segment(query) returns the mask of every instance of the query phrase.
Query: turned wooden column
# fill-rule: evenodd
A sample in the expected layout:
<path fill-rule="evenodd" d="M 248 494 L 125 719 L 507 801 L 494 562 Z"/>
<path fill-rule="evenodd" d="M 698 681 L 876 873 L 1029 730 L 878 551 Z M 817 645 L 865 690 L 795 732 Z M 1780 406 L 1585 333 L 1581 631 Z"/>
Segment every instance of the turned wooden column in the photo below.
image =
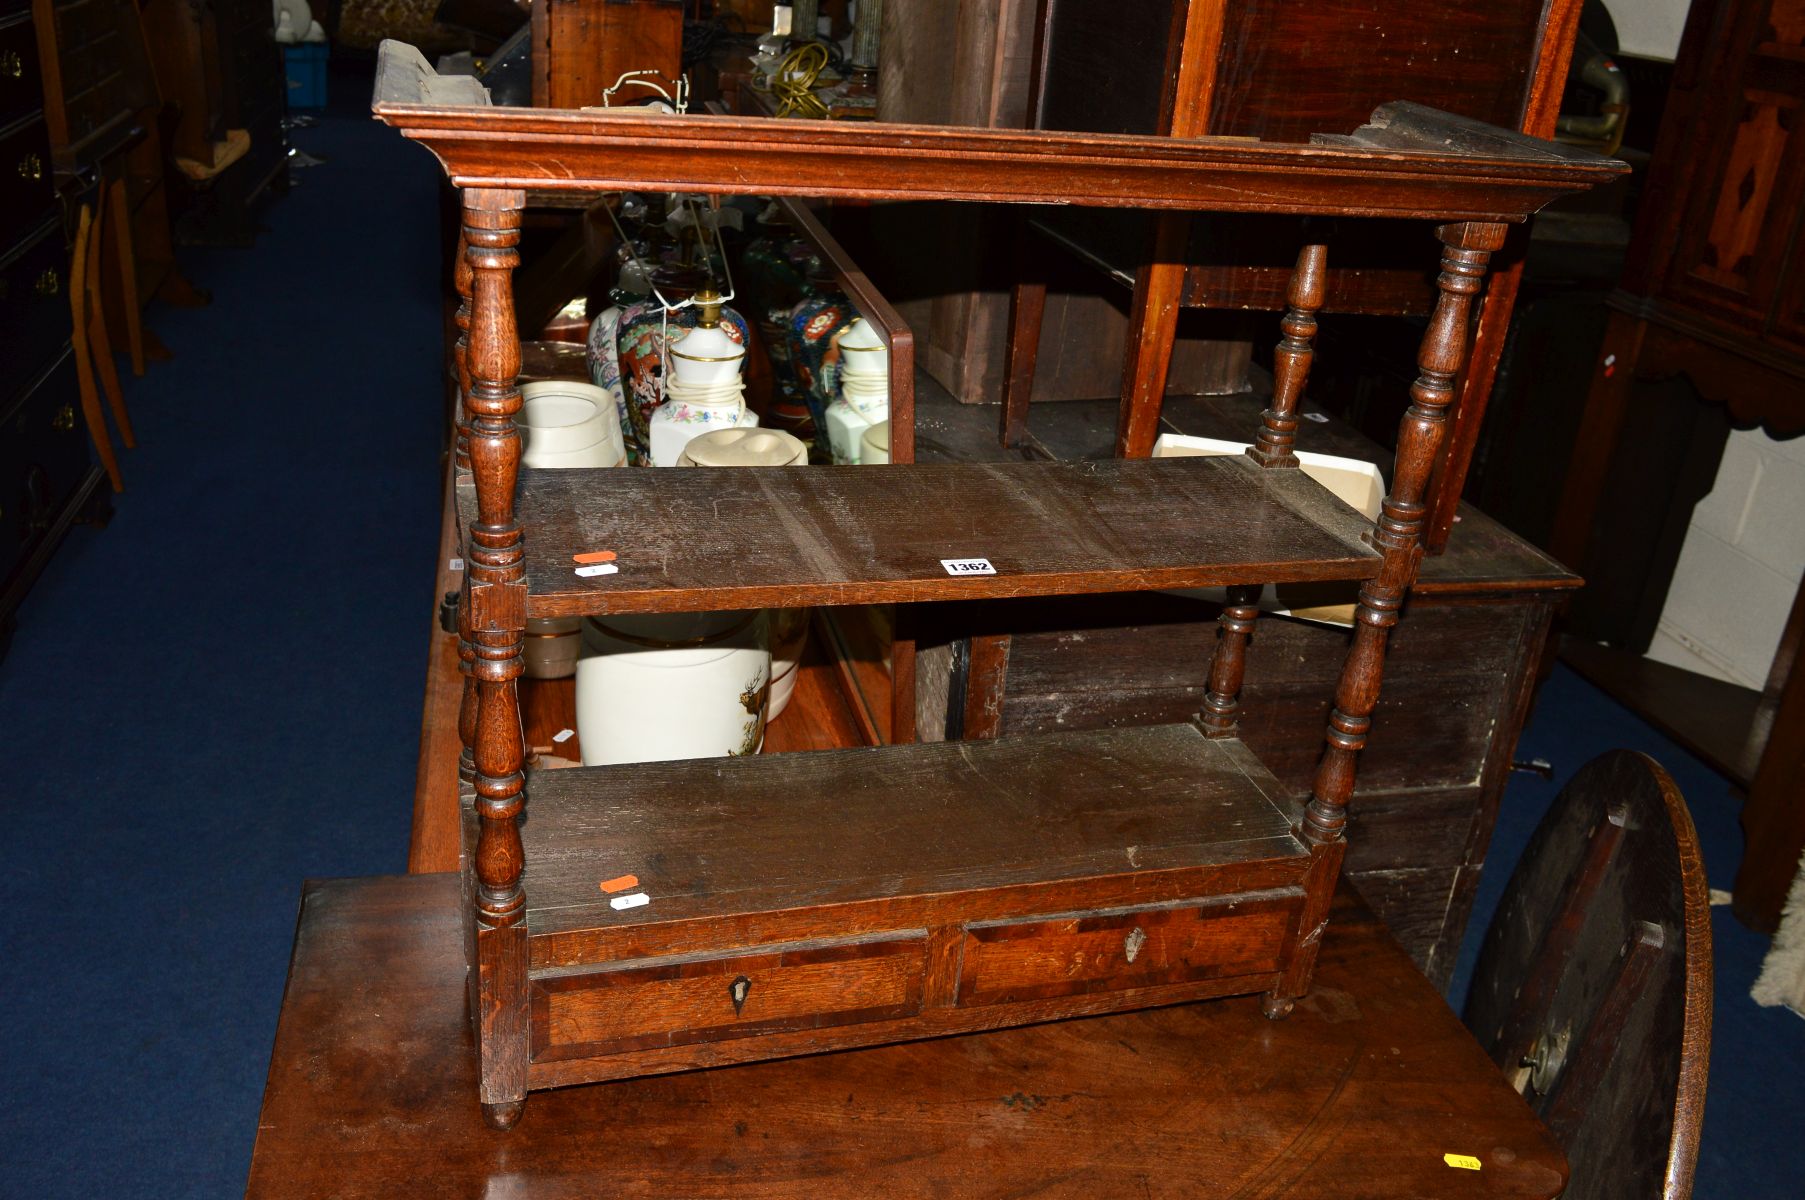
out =
<path fill-rule="evenodd" d="M 1282 337 L 1275 350 L 1273 396 L 1255 441 L 1245 452 L 1265 468 L 1294 469 L 1299 465 L 1293 450 L 1297 425 L 1297 412 L 1313 356 L 1313 339 L 1317 330 L 1315 315 L 1324 302 L 1327 246 L 1310 244 L 1301 250 L 1287 292 L 1288 309 L 1281 321 Z M 1228 588 L 1228 599 L 1219 620 L 1218 641 L 1212 660 L 1208 690 L 1198 720 L 1208 737 L 1232 737 L 1236 734 L 1247 646 L 1256 624 L 1260 586 Z"/>
<path fill-rule="evenodd" d="M 1300 832 L 1314 856 L 1295 948 L 1278 987 L 1265 998 L 1268 1016 L 1283 1016 L 1305 989 L 1312 972 L 1344 848 L 1343 835 L 1359 751 L 1365 746 L 1380 689 L 1385 648 L 1422 554 L 1421 539 L 1427 513 L 1426 488 L 1443 443 L 1456 381 L 1466 354 L 1470 318 L 1491 254 L 1502 245 L 1506 226 L 1493 223 L 1464 223 L 1439 226 L 1437 236 L 1443 245 L 1437 300 L 1418 353 L 1419 376 L 1410 390 L 1412 402 L 1401 421 L 1392 484 L 1368 541 L 1384 555 L 1378 574 L 1360 588 L 1352 644 L 1339 681 L 1326 732 L 1326 742 Z"/>
<path fill-rule="evenodd" d="M 464 227 L 459 227 L 453 273 L 459 303 L 453 320 L 457 333 L 452 354 L 457 396 L 454 417 L 454 484 L 470 471 L 469 446 L 469 342 L 473 277 Z M 458 719 L 458 730 L 461 747 L 458 775 L 461 789 L 474 783 L 475 774 L 474 757 L 478 696 L 473 667 L 475 652 L 471 636 L 468 585 L 470 577 L 467 569 L 463 576 L 457 612 L 458 654 L 463 687 Z M 458 540 L 468 562 L 467 536 Z"/>
<path fill-rule="evenodd" d="M 517 383 L 520 353 L 513 308 L 511 274 L 517 264 L 523 191 L 473 188 L 465 190 L 464 233 L 472 279 L 466 359 L 469 382 L 465 399 L 469 462 L 477 497 L 477 516 L 467 530 L 466 605 L 477 696 L 474 735 L 474 802 L 480 830 L 474 856 L 474 914 L 477 965 L 475 1022 L 480 1064 L 480 1094 L 486 1121 L 503 1129 L 517 1121 L 526 1094 L 529 1027 L 524 894 L 520 883 L 525 860 L 517 821 L 523 806 L 522 734 L 517 693 L 525 625 L 525 592 L 522 538 L 513 507 L 522 447 L 515 420 L 522 403 Z"/>

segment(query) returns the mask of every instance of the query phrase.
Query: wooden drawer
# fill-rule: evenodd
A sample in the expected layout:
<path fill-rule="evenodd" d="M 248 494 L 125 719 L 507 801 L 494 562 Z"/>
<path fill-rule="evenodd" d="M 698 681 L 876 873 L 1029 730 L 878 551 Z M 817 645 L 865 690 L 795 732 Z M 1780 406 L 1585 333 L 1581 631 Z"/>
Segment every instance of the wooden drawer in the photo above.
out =
<path fill-rule="evenodd" d="M 1024 920 L 985 922 L 966 926 L 957 998 L 962 1006 L 1002 1004 L 1274 972 L 1279 968 L 1290 929 L 1295 921 L 1298 896 L 1271 895 Z"/>
<path fill-rule="evenodd" d="M 54 198 L 53 167 L 46 123 L 41 112 L 34 112 L 10 126 L 0 129 L 0 227 L 10 232 L 26 229 L 52 206 Z"/>
<path fill-rule="evenodd" d="M 89 467 L 86 429 L 78 413 L 79 396 L 74 355 L 66 346 L 63 353 L 41 377 L 0 416 L 0 580 L 10 579 L 17 564 L 38 544 L 72 494 L 85 480 Z"/>
<path fill-rule="evenodd" d="M 926 971 L 927 933 L 915 931 L 853 942 L 789 944 L 753 954 L 640 961 L 616 968 L 537 978 L 533 985 L 534 1060 L 545 1060 L 600 1055 L 904 1017 L 920 1012 Z"/>
<path fill-rule="evenodd" d="M 0 129 L 41 109 L 45 101 L 35 31 L 28 12 L 0 17 Z"/>
<path fill-rule="evenodd" d="M 72 325 L 67 288 L 66 249 L 60 227 L 53 217 L 46 220 L 18 247 L 0 259 L 0 398 L 11 399 L 34 374 L 46 365 L 69 339 Z"/>

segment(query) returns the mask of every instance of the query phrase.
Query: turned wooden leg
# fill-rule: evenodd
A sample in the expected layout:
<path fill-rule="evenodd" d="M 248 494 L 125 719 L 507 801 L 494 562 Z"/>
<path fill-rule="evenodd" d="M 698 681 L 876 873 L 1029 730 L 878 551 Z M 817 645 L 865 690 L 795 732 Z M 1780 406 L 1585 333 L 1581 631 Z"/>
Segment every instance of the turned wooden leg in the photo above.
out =
<path fill-rule="evenodd" d="M 1238 729 L 1239 697 L 1242 686 L 1247 645 L 1254 630 L 1261 587 L 1257 585 L 1229 587 L 1227 602 L 1219 619 L 1218 642 L 1212 660 L 1208 690 L 1198 719 L 1206 735 L 1213 738 L 1234 737 Z"/>
<path fill-rule="evenodd" d="M 522 845 L 518 823 L 523 807 L 522 731 L 517 692 L 525 625 L 525 592 L 522 538 L 513 507 L 522 446 L 515 420 L 522 403 L 517 383 L 520 353 L 511 292 L 511 274 L 517 262 L 524 193 L 514 189 L 471 189 L 464 193 L 465 236 L 472 273 L 471 319 L 468 341 L 468 454 L 477 497 L 477 518 L 467 529 L 466 594 L 476 705 L 473 751 L 475 807 L 480 829 L 472 865 L 475 877 L 476 1011 L 481 1100 L 492 1123 L 510 1125 L 525 1097 L 530 1035 Z"/>
<path fill-rule="evenodd" d="M 1303 247 L 1290 280 L 1287 294 L 1288 310 L 1281 322 L 1282 337 L 1274 352 L 1274 381 L 1272 401 L 1262 414 L 1262 424 L 1247 454 L 1266 467 L 1295 467 L 1299 464 L 1294 452 L 1298 423 L 1297 410 L 1313 359 L 1313 339 L 1317 331 L 1316 313 L 1324 303 L 1327 249 L 1323 244 Z"/>
<path fill-rule="evenodd" d="M 474 275 L 468 253 L 468 238 L 460 227 L 457 243 L 453 275 L 459 301 L 454 318 L 454 325 L 457 331 L 453 354 L 453 364 L 456 377 L 457 403 L 454 415 L 454 462 L 460 472 L 470 471 L 468 398 L 470 389 L 469 340 Z"/>
<path fill-rule="evenodd" d="M 1504 226 L 1487 222 L 1440 226 L 1436 234 L 1443 244 L 1438 298 L 1418 353 L 1419 376 L 1410 391 L 1412 402 L 1401 422 L 1392 485 L 1369 541 L 1384 554 L 1378 574 L 1360 588 L 1352 646 L 1341 674 L 1326 734 L 1326 748 L 1318 768 L 1300 834 L 1313 853 L 1303 908 L 1290 956 L 1267 1011 L 1307 992 L 1344 851 L 1343 834 L 1358 754 L 1366 743 L 1379 694 L 1386 643 L 1416 572 L 1426 511 L 1425 491 L 1444 437 L 1456 379 L 1465 356 L 1469 315 L 1492 252 L 1502 244 Z"/>

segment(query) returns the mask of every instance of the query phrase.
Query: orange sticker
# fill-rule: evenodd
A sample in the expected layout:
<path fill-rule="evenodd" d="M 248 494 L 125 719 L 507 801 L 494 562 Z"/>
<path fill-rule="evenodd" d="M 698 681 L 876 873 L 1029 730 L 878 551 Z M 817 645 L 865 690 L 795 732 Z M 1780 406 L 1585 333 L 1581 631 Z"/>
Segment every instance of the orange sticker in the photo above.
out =
<path fill-rule="evenodd" d="M 610 550 L 597 551 L 577 554 L 573 555 L 573 561 L 580 564 L 588 564 L 610 562 L 615 561 L 616 553 Z"/>
<path fill-rule="evenodd" d="M 638 887 L 639 881 L 636 875 L 628 874 L 604 881 L 599 885 L 602 891 L 608 893 L 615 893 Z"/>

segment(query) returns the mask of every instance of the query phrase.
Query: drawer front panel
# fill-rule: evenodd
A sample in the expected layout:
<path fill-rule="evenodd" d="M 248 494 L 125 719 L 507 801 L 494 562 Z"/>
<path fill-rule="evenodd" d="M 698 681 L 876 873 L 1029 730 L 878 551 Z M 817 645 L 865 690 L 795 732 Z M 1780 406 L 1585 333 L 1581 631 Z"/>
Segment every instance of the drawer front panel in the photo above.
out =
<path fill-rule="evenodd" d="M 1277 971 L 1302 897 L 1296 894 L 1020 921 L 987 922 L 966 927 L 958 990 L 960 1005 L 1002 1004 L 1105 991 L 1166 985 Z"/>
<path fill-rule="evenodd" d="M 0 213 L 11 236 L 43 217 L 54 202 L 54 180 L 47 126 L 41 113 L 34 113 L 0 137 Z"/>
<path fill-rule="evenodd" d="M 533 986 L 534 1059 L 539 1060 L 598 1055 L 910 1016 L 920 1012 L 926 965 L 927 934 L 923 932 L 858 943 L 777 947 L 764 952 L 535 979 Z"/>
<path fill-rule="evenodd" d="M 75 360 L 67 350 L 56 366 L 8 411 L 0 416 L 0 581 L 7 578 L 44 535 L 67 500 L 86 477 L 90 462 L 85 424 L 80 419 Z"/>
<path fill-rule="evenodd" d="M 36 31 L 27 13 L 10 17 L 0 17 L 0 127 L 9 125 L 40 109 L 44 103 L 43 83 L 39 65 Z M 0 12 L 11 5 L 0 4 Z"/>
<path fill-rule="evenodd" d="M 53 220 L 33 232 L 32 240 L 0 264 L 0 405 L 5 403 L 54 358 L 59 348 L 69 342 L 72 326 L 64 245 L 59 226 Z"/>

